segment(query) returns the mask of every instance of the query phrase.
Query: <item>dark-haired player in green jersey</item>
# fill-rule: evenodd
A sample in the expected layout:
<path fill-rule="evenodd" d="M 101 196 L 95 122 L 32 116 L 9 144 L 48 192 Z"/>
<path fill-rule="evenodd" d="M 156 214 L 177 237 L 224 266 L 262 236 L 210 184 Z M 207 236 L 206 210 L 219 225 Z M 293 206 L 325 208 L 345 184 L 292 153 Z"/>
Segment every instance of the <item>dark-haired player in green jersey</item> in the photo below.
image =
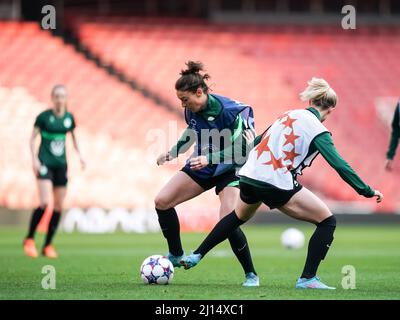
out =
<path fill-rule="evenodd" d="M 395 155 L 396 149 L 397 149 L 400 137 L 400 101 L 399 101 L 395 109 L 395 111 L 392 122 L 392 132 L 389 147 L 389 149 L 386 156 L 386 161 L 385 166 L 386 170 L 391 171 L 392 169 L 392 162 Z"/>
<path fill-rule="evenodd" d="M 40 206 L 33 211 L 28 233 L 24 241 L 24 251 L 26 255 L 35 258 L 38 256 L 34 240 L 34 235 L 37 227 L 43 215 L 52 195 L 54 208 L 49 224 L 48 230 L 42 252 L 43 255 L 50 258 L 57 258 L 57 254 L 51 243 L 59 222 L 67 189 L 67 164 L 65 148 L 66 135 L 69 131 L 72 136 L 74 146 L 79 155 L 82 169 L 86 166 L 79 149 L 77 139 L 74 130 L 76 126 L 74 117 L 71 113 L 67 111 L 67 93 L 66 88 L 62 85 L 57 85 L 52 89 L 51 96 L 54 107 L 40 113 L 35 120 L 34 127 L 30 141 L 30 146 L 33 164 L 33 169 L 37 179 L 40 202 Z M 40 133 L 41 141 L 38 154 L 35 150 L 35 142 L 36 138 Z"/>

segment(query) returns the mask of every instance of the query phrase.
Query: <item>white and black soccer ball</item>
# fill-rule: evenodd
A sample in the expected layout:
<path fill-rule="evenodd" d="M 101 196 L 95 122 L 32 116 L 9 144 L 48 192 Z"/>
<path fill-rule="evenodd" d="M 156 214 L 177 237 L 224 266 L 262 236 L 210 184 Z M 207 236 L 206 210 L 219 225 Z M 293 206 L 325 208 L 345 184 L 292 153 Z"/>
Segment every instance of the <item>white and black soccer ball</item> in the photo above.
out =
<path fill-rule="evenodd" d="M 174 268 L 171 262 L 165 256 L 159 255 L 152 255 L 145 259 L 142 264 L 140 268 L 140 274 L 142 279 L 145 284 L 165 284 L 163 285 L 169 284 L 172 280 L 174 276 Z"/>
<path fill-rule="evenodd" d="M 289 228 L 282 233 L 281 238 L 281 242 L 283 246 L 289 249 L 299 249 L 303 247 L 305 239 L 303 232 L 295 228 Z"/>

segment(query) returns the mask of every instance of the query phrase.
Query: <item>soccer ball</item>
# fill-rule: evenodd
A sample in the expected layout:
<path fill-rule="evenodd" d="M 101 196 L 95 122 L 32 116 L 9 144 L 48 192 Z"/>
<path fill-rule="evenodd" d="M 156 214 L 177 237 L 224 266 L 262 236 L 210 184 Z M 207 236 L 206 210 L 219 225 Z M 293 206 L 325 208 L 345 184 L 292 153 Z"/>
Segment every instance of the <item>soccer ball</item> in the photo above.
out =
<path fill-rule="evenodd" d="M 303 232 L 295 228 L 289 228 L 282 233 L 281 238 L 281 242 L 283 246 L 289 249 L 298 249 L 302 247 L 303 247 L 305 239 Z"/>
<path fill-rule="evenodd" d="M 145 284 L 168 284 L 172 281 L 174 274 L 174 268 L 171 262 L 165 257 L 161 255 L 152 255 L 144 260 L 140 268 L 140 274 L 142 279 Z"/>

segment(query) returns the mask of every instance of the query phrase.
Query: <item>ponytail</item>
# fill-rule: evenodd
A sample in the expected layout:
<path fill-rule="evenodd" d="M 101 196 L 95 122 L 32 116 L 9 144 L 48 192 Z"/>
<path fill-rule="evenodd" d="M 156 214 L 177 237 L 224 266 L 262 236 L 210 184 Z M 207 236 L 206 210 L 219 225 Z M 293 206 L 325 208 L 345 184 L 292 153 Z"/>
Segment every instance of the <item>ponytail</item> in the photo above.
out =
<path fill-rule="evenodd" d="M 205 73 L 204 75 L 199 72 L 204 70 L 203 64 L 200 62 L 189 61 L 185 64 L 187 65 L 187 69 L 181 71 L 180 73 L 181 77 L 176 81 L 175 85 L 175 89 L 179 91 L 188 91 L 194 93 L 196 92 L 198 88 L 202 89 L 204 93 L 208 93 L 209 88 L 205 81 L 210 78 L 209 74 Z"/>

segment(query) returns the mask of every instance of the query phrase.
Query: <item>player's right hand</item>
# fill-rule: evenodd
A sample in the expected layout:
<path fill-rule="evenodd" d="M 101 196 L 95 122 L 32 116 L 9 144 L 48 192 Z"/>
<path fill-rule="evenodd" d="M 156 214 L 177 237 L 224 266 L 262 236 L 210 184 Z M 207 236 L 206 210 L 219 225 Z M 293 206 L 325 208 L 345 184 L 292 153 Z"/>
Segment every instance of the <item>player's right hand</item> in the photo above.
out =
<path fill-rule="evenodd" d="M 170 152 L 168 152 L 161 154 L 157 159 L 157 164 L 158 166 L 162 165 L 166 162 L 172 160 L 172 158 Z"/>
<path fill-rule="evenodd" d="M 37 176 L 39 174 L 40 170 L 41 164 L 38 158 L 34 158 L 36 159 L 33 159 L 33 170 L 35 175 Z"/>
<path fill-rule="evenodd" d="M 375 191 L 374 197 L 378 198 L 376 199 L 377 203 L 380 203 L 384 198 L 383 194 L 380 192 L 380 191 L 376 190 Z"/>
<path fill-rule="evenodd" d="M 209 164 L 206 156 L 198 156 L 189 159 L 190 167 L 193 170 L 199 170 L 205 167 Z"/>
<path fill-rule="evenodd" d="M 254 141 L 256 136 L 256 132 L 252 129 L 247 129 L 243 131 L 243 136 L 246 141 L 247 145 L 252 145 Z"/>

